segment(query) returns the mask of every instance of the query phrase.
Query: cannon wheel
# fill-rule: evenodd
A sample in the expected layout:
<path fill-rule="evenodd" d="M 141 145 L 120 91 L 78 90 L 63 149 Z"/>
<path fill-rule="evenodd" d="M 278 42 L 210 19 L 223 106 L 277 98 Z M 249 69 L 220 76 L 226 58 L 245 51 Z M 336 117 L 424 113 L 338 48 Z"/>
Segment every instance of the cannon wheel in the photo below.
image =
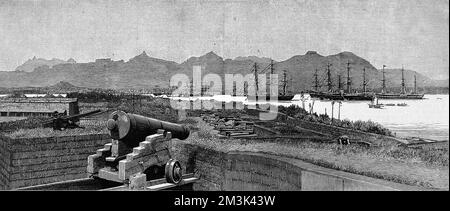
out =
<path fill-rule="evenodd" d="M 182 178 L 182 171 L 181 164 L 175 159 L 170 159 L 166 164 L 165 169 L 165 173 L 166 181 L 170 183 L 178 184 L 181 182 Z"/>

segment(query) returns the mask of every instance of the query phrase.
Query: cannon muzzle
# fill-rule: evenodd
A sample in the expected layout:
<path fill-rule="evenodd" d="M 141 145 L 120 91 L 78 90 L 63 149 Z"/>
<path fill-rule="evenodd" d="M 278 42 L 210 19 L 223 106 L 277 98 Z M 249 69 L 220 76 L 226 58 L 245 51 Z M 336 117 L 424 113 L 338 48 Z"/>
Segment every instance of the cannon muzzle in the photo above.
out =
<path fill-rule="evenodd" d="M 111 114 L 107 123 L 107 127 L 110 132 L 110 134 L 113 139 L 120 140 L 128 145 L 138 145 L 140 142 L 145 140 L 146 136 L 156 134 L 159 129 L 161 129 L 172 133 L 172 138 L 177 138 L 183 140 L 189 137 L 190 131 L 186 126 L 182 125 L 159 120 L 135 114 L 126 113 L 122 111 L 116 111 Z"/>

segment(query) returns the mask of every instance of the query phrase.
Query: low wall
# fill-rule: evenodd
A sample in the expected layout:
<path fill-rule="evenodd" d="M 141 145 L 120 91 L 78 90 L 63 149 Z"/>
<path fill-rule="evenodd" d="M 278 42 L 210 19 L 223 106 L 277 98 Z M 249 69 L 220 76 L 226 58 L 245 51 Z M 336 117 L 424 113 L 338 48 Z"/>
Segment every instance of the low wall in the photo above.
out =
<path fill-rule="evenodd" d="M 265 154 L 259 153 L 233 152 L 226 153 L 188 144 L 176 143 L 174 149 L 174 157 L 180 160 L 186 172 L 193 172 L 200 178 L 199 182 L 194 184 L 194 190 L 239 191 L 281 191 L 298 190 L 312 191 L 325 190 L 329 191 L 334 190 L 342 191 L 361 190 L 380 190 L 384 191 L 399 190 L 425 190 L 419 187 L 395 183 L 340 171 L 321 167 L 295 159 Z"/>
<path fill-rule="evenodd" d="M 95 153 L 97 149 L 103 148 L 104 144 L 110 142 L 110 137 L 106 134 L 94 134 L 90 135 L 68 136 L 61 137 L 29 138 L 12 139 L 4 136 L 0 136 L 0 189 L 12 189 L 16 188 L 62 181 L 83 178 L 87 177 L 86 169 L 88 156 Z"/>

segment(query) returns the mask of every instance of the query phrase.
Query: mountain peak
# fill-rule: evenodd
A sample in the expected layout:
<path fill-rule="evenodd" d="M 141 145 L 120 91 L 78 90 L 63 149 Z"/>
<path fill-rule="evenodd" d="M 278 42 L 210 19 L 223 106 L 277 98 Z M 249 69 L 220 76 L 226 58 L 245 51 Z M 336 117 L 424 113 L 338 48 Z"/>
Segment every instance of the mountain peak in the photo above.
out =
<path fill-rule="evenodd" d="M 190 57 L 195 59 L 199 60 L 198 59 L 202 60 L 206 59 L 207 60 L 222 60 L 222 57 L 218 56 L 215 52 L 211 51 L 207 53 L 206 54 L 199 57 Z"/>
<path fill-rule="evenodd" d="M 307 51 L 305 55 L 303 56 L 315 56 L 324 57 L 318 53 L 316 52 L 318 51 Z"/>
<path fill-rule="evenodd" d="M 76 61 L 72 58 L 70 58 L 66 61 L 69 63 L 76 63 Z"/>
<path fill-rule="evenodd" d="M 349 57 L 349 56 L 353 57 L 354 56 L 358 56 L 356 55 L 352 52 L 348 51 L 343 51 L 343 52 L 336 54 L 339 56 L 345 56 Z"/>
<path fill-rule="evenodd" d="M 221 57 L 219 56 L 215 53 L 216 52 L 211 51 L 204 55 L 204 56 L 209 58 L 214 57 Z"/>
<path fill-rule="evenodd" d="M 191 64 L 189 65 L 196 64 L 201 64 L 210 63 L 223 62 L 223 58 L 219 56 L 215 53 L 212 50 L 204 55 L 197 57 L 194 56 L 189 58 L 185 61 L 184 60 L 183 64 Z"/>
<path fill-rule="evenodd" d="M 66 65 L 56 65 L 56 61 L 42 59 L 37 56 L 36 60 L 29 60 L 22 65 L 16 70 L 31 72 L 26 74 L 22 72 L 0 72 L 0 83 L 2 87 L 47 86 L 54 85 L 56 90 L 71 89 L 72 85 L 94 88 L 128 89 L 133 88 L 151 88 L 157 85 L 161 87 L 169 87 L 170 76 L 175 73 L 183 73 L 190 74 L 194 65 L 202 65 L 202 74 L 214 73 L 219 75 L 228 73 L 237 74 L 249 74 L 253 64 L 252 59 L 256 60 L 263 58 L 252 56 L 248 56 L 225 61 L 215 53 L 206 51 L 199 57 L 192 57 L 180 64 L 170 61 L 149 57 L 145 51 L 138 51 L 130 61 L 125 63 L 106 63 L 112 61 L 108 59 L 100 59 L 99 62 L 105 62 L 91 65 L 92 62 Z M 296 92 L 309 89 L 313 82 L 315 70 L 319 71 L 322 76 L 326 70 L 327 63 L 332 64 L 333 83 L 337 85 L 337 74 L 347 73 L 347 61 L 351 61 L 351 75 L 353 83 L 359 88 L 363 81 L 362 72 L 366 67 L 367 79 L 374 80 L 381 78 L 381 71 L 377 71 L 369 62 L 357 56 L 350 52 L 344 52 L 332 55 L 322 56 L 313 51 L 305 51 L 286 60 L 277 62 L 274 68 L 276 74 L 286 70 L 288 79 L 293 81 L 288 84 L 289 91 Z M 416 73 L 405 70 L 405 78 L 410 85 L 414 79 L 413 74 L 417 74 L 418 87 L 433 86 L 438 84 Z M 388 71 L 387 78 L 392 82 L 387 85 L 393 87 L 400 86 L 401 76 L 401 71 Z M 379 87 L 381 83 L 369 83 L 369 88 Z M 448 88 L 448 80 L 438 83 L 446 85 Z M 260 68 L 267 66 L 258 62 Z M 71 59 L 62 62 L 67 64 Z M 108 77 L 104 77 L 106 69 Z M 57 84 L 53 84 L 60 81 L 66 81 Z M 241 58 L 245 62 L 238 62 Z M 107 68 L 100 68 L 107 64 Z M 113 83 L 107 83 L 113 79 Z"/>
<path fill-rule="evenodd" d="M 147 56 L 148 57 L 147 53 L 144 51 L 138 56 Z"/>
<path fill-rule="evenodd" d="M 150 59 L 150 58 L 144 50 L 142 53 L 130 59 L 130 61 L 146 61 L 146 60 Z"/>
<path fill-rule="evenodd" d="M 64 81 L 61 81 L 59 82 L 53 86 L 66 87 L 68 86 L 73 87 L 73 85 L 68 82 Z"/>

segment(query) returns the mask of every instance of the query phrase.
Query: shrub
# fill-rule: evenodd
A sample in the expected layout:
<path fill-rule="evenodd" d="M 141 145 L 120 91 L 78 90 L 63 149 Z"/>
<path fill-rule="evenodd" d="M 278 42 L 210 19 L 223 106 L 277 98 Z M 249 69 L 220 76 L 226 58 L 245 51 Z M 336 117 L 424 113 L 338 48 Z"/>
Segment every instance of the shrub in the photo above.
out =
<path fill-rule="evenodd" d="M 42 123 L 51 119 L 48 117 L 29 117 L 29 118 L 21 120 L 6 122 L 1 122 L 0 125 L 0 132 L 5 132 L 12 131 L 20 129 L 30 129 L 35 128 L 42 127 Z"/>
<path fill-rule="evenodd" d="M 211 134 L 211 126 L 207 125 L 209 124 L 204 122 L 202 121 L 198 123 L 198 137 L 208 139 L 213 137 L 213 134 Z"/>
<path fill-rule="evenodd" d="M 287 107 L 283 106 L 279 106 L 279 111 L 287 115 L 301 120 L 320 123 L 328 124 L 332 123 L 335 126 L 367 132 L 389 136 L 393 136 L 393 133 L 388 129 L 377 123 L 370 121 L 363 121 L 359 120 L 355 121 L 351 121 L 347 119 L 342 120 L 334 119 L 331 123 L 331 118 L 325 114 L 321 114 L 317 115 L 317 113 L 310 114 L 304 109 L 296 105 L 291 105 Z"/>

